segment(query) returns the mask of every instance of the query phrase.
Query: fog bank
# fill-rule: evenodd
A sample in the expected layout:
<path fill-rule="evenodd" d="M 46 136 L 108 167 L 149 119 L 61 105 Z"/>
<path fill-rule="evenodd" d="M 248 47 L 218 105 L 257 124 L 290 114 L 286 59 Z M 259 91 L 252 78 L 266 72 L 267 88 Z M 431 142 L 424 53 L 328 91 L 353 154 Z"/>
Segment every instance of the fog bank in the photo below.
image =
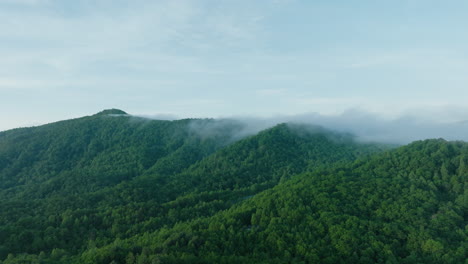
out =
<path fill-rule="evenodd" d="M 232 134 L 233 139 L 238 139 L 247 136 L 255 134 L 262 130 L 269 128 L 281 123 L 295 123 L 315 125 L 321 126 L 327 129 L 354 134 L 359 141 L 405 144 L 409 143 L 413 141 L 434 138 L 443 138 L 447 140 L 459 140 L 468 141 L 468 112 L 461 109 L 444 109 L 440 110 L 420 109 L 405 112 L 393 117 L 386 117 L 382 115 L 363 110 L 351 109 L 335 115 L 326 115 L 318 113 L 309 113 L 294 115 L 277 115 L 268 117 L 240 116 L 221 117 L 210 122 L 194 120 L 191 129 L 203 136 L 213 136 L 229 127 L 233 129 Z M 166 115 L 162 118 L 162 116 L 144 116 L 147 118 L 158 119 L 170 119 L 174 120 L 179 118 Z"/>

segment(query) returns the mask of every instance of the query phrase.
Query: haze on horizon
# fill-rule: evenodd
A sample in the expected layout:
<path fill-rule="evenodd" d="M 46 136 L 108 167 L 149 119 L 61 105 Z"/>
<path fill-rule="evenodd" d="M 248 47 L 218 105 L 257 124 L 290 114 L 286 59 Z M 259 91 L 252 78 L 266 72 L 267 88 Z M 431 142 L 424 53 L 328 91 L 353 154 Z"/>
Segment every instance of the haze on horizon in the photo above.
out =
<path fill-rule="evenodd" d="M 277 120 L 309 120 L 364 133 L 371 131 L 407 139 L 430 137 L 443 137 L 466 140 L 468 111 L 465 101 L 468 97 L 468 37 L 466 33 L 468 2 L 459 0 L 449 2 L 413 0 L 344 2 L 284 0 L 237 1 L 181 0 L 142 1 L 104 0 L 91 1 L 25 0 L 0 0 L 0 130 L 45 123 L 92 114 L 107 108 L 120 108 L 132 114 L 185 117 L 244 117 Z"/>

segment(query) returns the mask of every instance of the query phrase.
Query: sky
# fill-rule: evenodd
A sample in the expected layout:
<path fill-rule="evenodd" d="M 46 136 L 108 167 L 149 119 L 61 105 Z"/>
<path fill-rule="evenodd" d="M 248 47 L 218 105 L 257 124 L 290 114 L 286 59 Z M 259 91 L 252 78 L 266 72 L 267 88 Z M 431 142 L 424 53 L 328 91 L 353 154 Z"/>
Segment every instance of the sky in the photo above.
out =
<path fill-rule="evenodd" d="M 468 120 L 468 15 L 468 1 L 403 0 L 317 1 L 301 0 L 156 0 L 152 1 L 96 0 L 0 0 L 0 121 L 0 130 L 35 125 L 92 114 L 108 108 L 117 108 L 136 115 L 171 116 L 179 118 L 194 117 L 239 117 L 280 118 L 312 115 L 340 120 L 344 117 L 359 118 L 396 124 L 402 120 L 423 120 L 429 125 Z"/>

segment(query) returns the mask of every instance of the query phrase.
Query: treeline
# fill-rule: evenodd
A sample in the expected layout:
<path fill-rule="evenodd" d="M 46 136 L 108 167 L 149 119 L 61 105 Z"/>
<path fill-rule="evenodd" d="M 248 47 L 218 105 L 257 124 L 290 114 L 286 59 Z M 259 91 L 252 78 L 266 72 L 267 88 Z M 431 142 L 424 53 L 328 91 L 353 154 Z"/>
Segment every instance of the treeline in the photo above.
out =
<path fill-rule="evenodd" d="M 243 124 L 225 120 L 194 120 L 160 121 L 131 117 L 118 110 L 109 110 L 96 115 L 34 128 L 14 130 L 0 133 L 0 263 L 100 263 L 104 264 L 205 263 L 468 263 L 468 143 L 427 140 L 392 149 L 385 145 L 356 143 L 351 135 L 332 132 L 319 127 L 283 124 L 242 139 Z"/>

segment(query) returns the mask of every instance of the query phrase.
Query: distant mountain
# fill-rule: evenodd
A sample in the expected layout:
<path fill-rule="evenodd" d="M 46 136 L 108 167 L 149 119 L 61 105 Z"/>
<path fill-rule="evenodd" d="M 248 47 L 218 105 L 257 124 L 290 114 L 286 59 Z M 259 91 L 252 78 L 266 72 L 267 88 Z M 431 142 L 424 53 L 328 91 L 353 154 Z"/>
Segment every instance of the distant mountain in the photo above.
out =
<path fill-rule="evenodd" d="M 126 112 L 119 109 L 106 109 L 108 110 L 104 110 L 96 114 L 97 115 L 129 115 Z"/>
<path fill-rule="evenodd" d="M 243 123 L 234 120 L 190 119 L 171 121 L 152 120 L 130 116 L 122 110 L 110 109 L 94 115 L 32 128 L 26 128 L 0 132 L 0 259 L 5 263 L 292 263 L 462 263 L 466 259 L 467 215 L 466 168 L 468 147 L 466 143 L 437 140 L 418 142 L 390 151 L 390 145 L 357 143 L 352 135 L 334 132 L 320 127 L 296 124 L 281 124 L 247 137 Z"/>

